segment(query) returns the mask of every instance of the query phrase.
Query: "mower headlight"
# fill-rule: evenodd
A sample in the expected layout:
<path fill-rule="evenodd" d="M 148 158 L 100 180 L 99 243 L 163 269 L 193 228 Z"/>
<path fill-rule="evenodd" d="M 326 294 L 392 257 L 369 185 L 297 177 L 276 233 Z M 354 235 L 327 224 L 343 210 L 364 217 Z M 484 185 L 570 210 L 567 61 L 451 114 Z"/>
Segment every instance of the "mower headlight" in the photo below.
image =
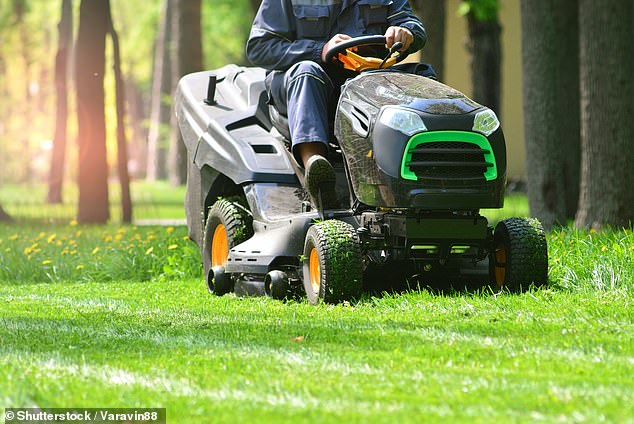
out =
<path fill-rule="evenodd" d="M 404 109 L 391 107 L 387 107 L 383 111 L 380 117 L 379 121 L 383 124 L 408 136 L 411 136 L 419 132 L 427 131 L 427 128 L 419 115 L 411 111 Z"/>
<path fill-rule="evenodd" d="M 486 110 L 479 112 L 475 115 L 473 127 L 472 130 L 478 132 L 486 136 L 490 135 L 498 129 L 500 125 L 500 123 L 495 113 L 491 109 L 486 109 Z"/>

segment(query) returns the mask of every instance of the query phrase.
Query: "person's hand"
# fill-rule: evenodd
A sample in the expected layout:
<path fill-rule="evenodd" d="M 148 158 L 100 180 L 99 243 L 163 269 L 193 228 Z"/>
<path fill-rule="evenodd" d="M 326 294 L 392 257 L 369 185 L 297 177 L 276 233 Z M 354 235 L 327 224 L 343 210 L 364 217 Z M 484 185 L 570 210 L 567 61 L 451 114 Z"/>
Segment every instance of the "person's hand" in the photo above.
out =
<path fill-rule="evenodd" d="M 324 46 L 322 50 L 321 57 L 322 60 L 325 64 L 326 60 L 326 52 L 338 44 L 348 40 L 352 38 L 351 37 L 345 34 L 337 34 L 329 40 Z"/>
<path fill-rule="evenodd" d="M 414 41 L 414 37 L 410 30 L 406 28 L 396 26 L 392 26 L 387 29 L 385 33 L 386 42 L 386 46 L 389 50 L 396 42 L 401 42 L 404 46 L 399 50 L 402 52 L 406 51 L 412 43 Z"/>

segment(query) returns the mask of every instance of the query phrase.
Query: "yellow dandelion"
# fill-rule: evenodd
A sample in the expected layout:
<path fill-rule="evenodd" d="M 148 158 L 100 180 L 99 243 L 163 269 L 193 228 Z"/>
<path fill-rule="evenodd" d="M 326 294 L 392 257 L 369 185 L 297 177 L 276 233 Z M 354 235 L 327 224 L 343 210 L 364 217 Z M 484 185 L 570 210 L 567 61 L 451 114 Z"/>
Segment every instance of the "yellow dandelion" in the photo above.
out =
<path fill-rule="evenodd" d="M 61 240 L 57 240 L 55 244 L 57 246 L 62 246 L 63 244 Z"/>
<path fill-rule="evenodd" d="M 189 240 L 189 236 L 185 236 L 184 235 L 183 240 Z"/>
<path fill-rule="evenodd" d="M 80 230 L 76 232 L 75 237 L 77 238 L 81 237 L 82 233 L 82 231 Z"/>
<path fill-rule="evenodd" d="M 84 269 L 84 265 L 80 265 L 82 264 L 76 266 L 76 270 L 80 270 Z"/>
<path fill-rule="evenodd" d="M 604 245 L 603 245 L 601 249 L 602 252 L 604 252 L 608 250 L 608 247 Z"/>
<path fill-rule="evenodd" d="M 10 253 L 11 252 L 11 248 L 6 248 L 5 251 L 6 253 Z"/>
<path fill-rule="evenodd" d="M 123 238 L 122 234 L 118 234 L 114 237 L 115 241 L 119 241 Z"/>
<path fill-rule="evenodd" d="M 52 234 L 48 236 L 50 237 L 47 238 L 47 242 L 49 243 L 53 243 L 54 240 L 55 242 L 56 237 L 57 237 L 55 233 Z"/>
<path fill-rule="evenodd" d="M 16 234 L 12 235 L 9 237 L 9 241 L 10 240 L 14 241 L 18 239 L 18 235 Z"/>
<path fill-rule="evenodd" d="M 75 220 L 71 220 L 73 221 L 70 221 L 69 225 L 73 227 L 77 226 L 78 224 L 79 223 Z"/>
<path fill-rule="evenodd" d="M 75 255 L 77 254 L 77 250 L 72 250 L 71 252 L 70 250 L 70 255 Z"/>
<path fill-rule="evenodd" d="M 3 239 L 0 239 L 0 245 L 3 241 Z"/>
<path fill-rule="evenodd" d="M 149 241 L 153 240 L 157 238 L 155 235 L 148 235 L 147 238 L 148 242 Z"/>
<path fill-rule="evenodd" d="M 178 245 L 174 244 L 168 246 L 168 250 L 173 250 L 178 248 Z"/>
<path fill-rule="evenodd" d="M 104 241 L 107 242 L 111 242 L 113 239 L 113 237 L 109 235 L 105 235 L 107 236 L 104 236 Z"/>
<path fill-rule="evenodd" d="M 126 233 L 126 229 L 124 228 L 119 228 L 117 231 L 118 234 L 124 234 Z"/>
<path fill-rule="evenodd" d="M 93 255 L 97 254 L 100 250 L 100 247 L 95 247 L 92 251 L 92 255 Z"/>
<path fill-rule="evenodd" d="M 25 255 L 29 255 L 34 252 L 35 252 L 37 247 L 38 247 L 39 243 L 35 243 L 30 246 L 24 249 L 24 251 L 23 251 Z"/>
<path fill-rule="evenodd" d="M 44 232 L 40 232 L 37 237 L 37 239 L 41 239 L 45 237 L 46 235 L 46 233 Z"/>
<path fill-rule="evenodd" d="M 171 226 L 166 228 L 166 232 L 169 234 L 173 232 L 174 231 L 174 227 Z"/>
<path fill-rule="evenodd" d="M 154 248 L 155 247 L 151 247 L 147 249 L 145 253 L 147 255 L 151 254 L 153 252 Z"/>
<path fill-rule="evenodd" d="M 42 265 L 48 265 L 52 263 L 52 261 L 50 260 L 44 260 L 43 262 L 42 260 Z"/>

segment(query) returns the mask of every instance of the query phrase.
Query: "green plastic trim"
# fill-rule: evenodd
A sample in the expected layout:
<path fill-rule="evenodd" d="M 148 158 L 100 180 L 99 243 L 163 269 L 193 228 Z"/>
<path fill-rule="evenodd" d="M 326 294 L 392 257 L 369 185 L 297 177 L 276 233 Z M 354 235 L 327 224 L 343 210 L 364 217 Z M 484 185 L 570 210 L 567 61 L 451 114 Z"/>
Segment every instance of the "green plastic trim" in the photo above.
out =
<path fill-rule="evenodd" d="M 415 135 L 408 141 L 402 161 L 401 166 L 401 177 L 407 180 L 416 181 L 418 180 L 417 176 L 408 166 L 412 159 L 412 150 L 424 143 L 441 142 L 463 142 L 472 143 L 478 145 L 481 149 L 485 150 L 484 157 L 487 163 L 491 164 L 483 175 L 486 181 L 496 180 L 498 175 L 496 162 L 491 145 L 485 136 L 478 133 L 462 131 L 433 131 L 431 132 L 423 132 Z"/>

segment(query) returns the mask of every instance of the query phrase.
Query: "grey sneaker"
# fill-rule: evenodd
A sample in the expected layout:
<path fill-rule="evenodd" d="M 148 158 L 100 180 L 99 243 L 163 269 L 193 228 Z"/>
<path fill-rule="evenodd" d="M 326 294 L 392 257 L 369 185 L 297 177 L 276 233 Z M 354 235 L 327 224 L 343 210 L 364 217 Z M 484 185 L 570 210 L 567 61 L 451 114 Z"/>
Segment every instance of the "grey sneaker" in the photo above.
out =
<path fill-rule="evenodd" d="M 339 208 L 339 203 L 335 189 L 336 179 L 336 175 L 334 169 L 327 159 L 320 155 L 313 155 L 308 161 L 305 170 L 304 184 L 306 189 L 310 195 L 313 202 L 316 206 L 318 210 L 335 209 Z"/>

